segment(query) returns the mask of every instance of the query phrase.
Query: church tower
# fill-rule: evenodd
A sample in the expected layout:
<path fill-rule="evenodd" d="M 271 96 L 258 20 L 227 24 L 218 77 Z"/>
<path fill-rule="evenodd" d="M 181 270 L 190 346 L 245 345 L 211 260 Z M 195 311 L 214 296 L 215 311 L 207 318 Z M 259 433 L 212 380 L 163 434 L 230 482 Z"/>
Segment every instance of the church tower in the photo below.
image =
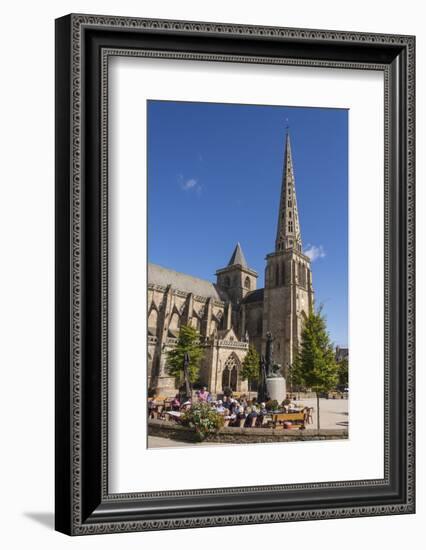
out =
<path fill-rule="evenodd" d="M 263 341 L 262 350 L 265 351 L 266 333 L 271 332 L 274 339 L 274 360 L 281 365 L 284 376 L 288 377 L 288 370 L 293 362 L 294 352 L 299 343 L 304 320 L 313 306 L 313 294 L 310 258 L 302 253 L 302 242 L 297 205 L 294 170 L 289 132 L 287 132 L 285 144 L 282 183 L 275 247 L 275 252 L 268 254 L 266 260 L 263 320 Z"/>
<path fill-rule="evenodd" d="M 238 242 L 228 263 L 227 267 L 217 270 L 216 274 L 217 280 L 217 287 L 226 293 L 229 299 L 234 305 L 239 305 L 247 293 L 256 289 L 256 281 L 258 276 L 257 272 L 249 268 L 239 242 Z"/>

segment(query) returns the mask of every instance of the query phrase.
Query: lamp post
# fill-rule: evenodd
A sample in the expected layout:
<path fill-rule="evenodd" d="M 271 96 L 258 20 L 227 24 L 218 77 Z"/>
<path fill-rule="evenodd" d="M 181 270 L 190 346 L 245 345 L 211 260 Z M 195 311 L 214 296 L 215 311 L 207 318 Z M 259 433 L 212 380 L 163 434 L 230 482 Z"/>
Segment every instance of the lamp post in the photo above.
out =
<path fill-rule="evenodd" d="M 293 388 L 292 371 L 292 365 L 290 365 L 287 361 L 287 370 L 290 386 L 290 394 L 293 394 Z"/>
<path fill-rule="evenodd" d="M 189 353 L 185 352 L 183 360 L 183 365 L 185 384 L 186 391 L 187 395 L 187 399 L 191 399 L 192 395 L 189 377 L 189 366 L 190 358 Z"/>

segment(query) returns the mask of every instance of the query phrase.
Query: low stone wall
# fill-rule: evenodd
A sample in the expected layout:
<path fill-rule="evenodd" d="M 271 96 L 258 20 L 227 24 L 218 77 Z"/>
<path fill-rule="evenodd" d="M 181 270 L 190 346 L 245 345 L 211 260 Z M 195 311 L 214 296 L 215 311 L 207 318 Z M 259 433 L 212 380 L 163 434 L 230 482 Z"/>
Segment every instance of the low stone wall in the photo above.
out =
<path fill-rule="evenodd" d="M 224 427 L 216 434 L 209 436 L 207 440 L 212 442 L 223 443 L 256 443 L 277 442 L 348 439 L 348 429 L 326 430 L 326 429 L 318 431 L 310 428 L 304 430 L 292 429 L 252 428 Z M 166 438 L 181 441 L 194 442 L 198 441 L 197 436 L 193 430 L 185 426 L 182 426 L 174 422 L 150 419 L 148 422 L 148 435 Z"/>

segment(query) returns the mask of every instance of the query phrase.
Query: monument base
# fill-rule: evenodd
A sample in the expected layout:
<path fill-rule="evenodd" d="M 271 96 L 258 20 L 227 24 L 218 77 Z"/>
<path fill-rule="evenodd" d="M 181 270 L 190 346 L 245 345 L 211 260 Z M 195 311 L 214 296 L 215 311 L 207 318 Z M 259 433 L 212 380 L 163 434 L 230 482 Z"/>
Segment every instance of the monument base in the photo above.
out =
<path fill-rule="evenodd" d="M 285 378 L 281 377 L 272 377 L 266 379 L 266 383 L 268 395 L 271 400 L 276 400 L 280 405 L 285 398 L 286 400 L 286 382 Z"/>
<path fill-rule="evenodd" d="M 157 396 L 170 397 L 174 397 L 178 392 L 178 388 L 177 390 L 175 384 L 175 380 L 173 377 L 163 376 L 159 376 L 155 390 Z"/>

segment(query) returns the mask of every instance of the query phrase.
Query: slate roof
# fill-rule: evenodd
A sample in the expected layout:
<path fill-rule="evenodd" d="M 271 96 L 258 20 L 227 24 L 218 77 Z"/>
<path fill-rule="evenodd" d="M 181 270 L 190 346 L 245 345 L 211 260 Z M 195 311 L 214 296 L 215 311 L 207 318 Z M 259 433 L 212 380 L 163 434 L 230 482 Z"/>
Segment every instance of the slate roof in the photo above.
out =
<path fill-rule="evenodd" d="M 264 290 L 265 289 L 261 288 L 253 291 L 247 294 L 241 302 L 246 304 L 249 303 L 259 302 L 263 301 L 264 297 Z"/>
<path fill-rule="evenodd" d="M 221 296 L 216 286 L 212 282 L 196 277 L 169 269 L 153 263 L 148 263 L 148 283 L 155 284 L 162 286 L 166 286 L 170 285 L 175 289 L 201 296 L 208 298 L 211 297 L 217 300 L 221 301 L 225 299 L 225 296 Z"/>
<path fill-rule="evenodd" d="M 236 265 L 240 265 L 243 267 L 247 268 L 248 266 L 246 260 L 239 242 L 238 242 L 235 248 L 230 260 L 228 264 L 228 266 Z"/>

